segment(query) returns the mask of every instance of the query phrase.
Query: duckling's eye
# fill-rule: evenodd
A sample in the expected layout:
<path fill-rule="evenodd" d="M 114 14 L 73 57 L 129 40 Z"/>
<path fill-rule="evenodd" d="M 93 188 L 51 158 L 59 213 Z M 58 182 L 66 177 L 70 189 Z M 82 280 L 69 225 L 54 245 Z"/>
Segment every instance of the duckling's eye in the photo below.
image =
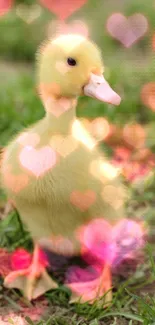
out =
<path fill-rule="evenodd" d="M 67 59 L 67 61 L 68 65 L 73 66 L 77 65 L 77 64 L 76 60 L 70 57 Z"/>

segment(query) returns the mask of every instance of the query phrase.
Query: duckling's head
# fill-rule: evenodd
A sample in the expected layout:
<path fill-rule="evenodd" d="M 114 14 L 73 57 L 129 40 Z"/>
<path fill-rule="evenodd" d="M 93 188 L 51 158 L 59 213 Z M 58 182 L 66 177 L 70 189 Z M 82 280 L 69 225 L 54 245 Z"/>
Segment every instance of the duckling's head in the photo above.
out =
<path fill-rule="evenodd" d="M 108 102 L 117 105 L 120 103 L 120 98 L 111 88 L 105 80 L 103 76 L 104 68 L 100 50 L 95 44 L 86 38 L 80 35 L 70 34 L 65 35 L 61 35 L 47 42 L 41 49 L 38 54 L 38 75 L 39 87 L 41 94 L 45 97 L 49 96 L 57 98 L 63 97 L 68 98 L 73 98 L 81 95 L 85 95 L 97 98 L 102 101 Z"/>

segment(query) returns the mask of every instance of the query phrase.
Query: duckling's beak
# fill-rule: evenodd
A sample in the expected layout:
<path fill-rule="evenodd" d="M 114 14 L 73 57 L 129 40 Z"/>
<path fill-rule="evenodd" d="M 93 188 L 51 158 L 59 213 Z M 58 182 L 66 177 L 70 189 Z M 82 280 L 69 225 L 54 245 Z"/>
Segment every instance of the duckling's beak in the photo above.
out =
<path fill-rule="evenodd" d="M 98 75 L 91 73 L 90 79 L 88 84 L 84 86 L 84 94 L 87 96 L 89 96 L 97 99 L 101 101 L 109 103 L 115 105 L 119 105 L 121 101 L 121 99 L 119 95 L 115 92 L 112 89 L 108 83 L 104 78 L 102 75 Z"/>

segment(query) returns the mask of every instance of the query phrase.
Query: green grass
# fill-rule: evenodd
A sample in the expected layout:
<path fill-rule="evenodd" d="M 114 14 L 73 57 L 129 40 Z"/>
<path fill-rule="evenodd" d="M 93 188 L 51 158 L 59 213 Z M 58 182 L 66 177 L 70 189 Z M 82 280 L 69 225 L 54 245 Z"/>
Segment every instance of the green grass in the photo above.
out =
<path fill-rule="evenodd" d="M 154 273 L 150 274 L 146 282 L 145 275 L 142 276 L 142 271 L 140 277 L 140 270 L 135 275 L 126 281 L 123 282 L 116 292 L 113 297 L 112 305 L 107 308 L 104 308 L 103 299 L 91 306 L 86 303 L 84 304 L 68 305 L 68 293 L 63 288 L 47 293 L 46 296 L 49 302 L 49 310 L 47 315 L 44 315 L 44 319 L 34 322 L 27 316 L 25 317 L 26 323 L 36 325 L 69 325 L 80 324 L 84 325 L 87 324 L 91 325 L 116 324 L 138 324 L 153 325 L 155 320 L 155 301 L 153 297 L 148 295 L 145 289 L 146 283 L 152 285 L 155 279 Z M 17 298 L 15 292 L 11 292 L 9 296 L 4 296 L 10 306 L 13 307 L 17 314 L 20 314 L 20 311 Z M 139 286 L 142 292 L 142 297 L 138 296 L 135 292 Z"/>
<path fill-rule="evenodd" d="M 73 19 L 82 19 L 88 24 L 91 38 L 102 48 L 105 64 L 105 76 L 116 91 L 122 95 L 121 106 L 116 108 L 110 105 L 104 105 L 92 99 L 80 98 L 77 111 L 78 117 L 88 117 L 93 119 L 98 116 L 106 116 L 109 121 L 122 126 L 129 122 L 136 121 L 148 127 L 147 145 L 154 153 L 155 147 L 155 138 L 154 134 L 155 124 L 155 113 L 146 107 L 141 101 L 140 95 L 143 85 L 151 81 L 155 81 L 155 60 L 151 45 L 152 36 L 155 31 L 155 21 L 154 17 L 155 9 L 154 0 L 148 2 L 144 0 L 116 1 L 89 0 L 86 5 L 69 18 L 70 23 Z M 128 185 L 132 198 L 127 207 L 127 214 L 138 219 L 143 218 L 150 226 L 150 234 L 153 242 L 145 251 L 145 263 L 140 264 L 137 270 L 128 277 L 119 274 L 114 277 L 114 293 L 112 305 L 107 308 L 103 308 L 104 302 L 102 298 L 100 303 L 92 306 L 81 304 L 69 305 L 69 291 L 61 285 L 59 289 L 45 294 L 48 301 L 48 311 L 46 315 L 42 315 L 39 321 L 35 322 L 24 314 L 26 324 L 45 325 L 121 325 L 134 325 L 138 324 L 155 325 L 155 292 L 154 235 L 155 206 L 154 202 L 155 184 L 153 171 L 152 175 L 134 186 Z M 5 16 L 0 18 L 0 139 L 0 146 L 6 145 L 13 135 L 32 123 L 40 119 L 44 114 L 44 109 L 37 95 L 34 65 L 35 54 L 37 47 L 46 37 L 47 24 L 56 17 L 42 7 L 41 16 L 30 25 L 17 16 L 15 8 Z M 139 11 L 148 18 L 149 30 L 145 37 L 127 50 L 121 44 L 109 36 L 105 28 L 107 19 L 110 13 L 122 11 L 127 16 Z M 14 211 L 5 219 L 0 222 L 0 247 L 4 247 L 12 251 L 19 246 L 23 246 L 27 249 L 32 249 L 32 244 L 30 236 L 21 223 L 18 214 Z M 4 289 L 0 281 L 0 315 L 7 303 L 7 311 L 11 310 L 17 316 L 23 313 L 20 303 L 21 298 L 24 306 L 38 308 L 35 303 L 30 303 L 22 298 L 18 291 Z M 15 0 L 15 6 L 23 2 L 30 6 L 36 2 L 29 0 L 25 1 Z M 0 191 L 0 200 L 3 206 L 6 199 L 4 193 Z M 10 324 L 14 324 L 14 320 L 10 317 Z"/>
<path fill-rule="evenodd" d="M 145 264 L 140 264 L 135 273 L 131 270 L 130 277 L 118 275 L 114 277 L 114 283 L 115 291 L 113 298 L 112 305 L 107 308 L 104 308 L 104 297 L 98 302 L 91 306 L 86 303 L 82 304 L 69 305 L 69 299 L 70 293 L 65 287 L 61 286 L 56 290 L 49 292 L 45 295 L 48 301 L 48 311 L 40 321 L 33 322 L 30 317 L 26 317 L 26 324 L 41 325 L 70 325 L 79 324 L 85 325 L 122 324 L 138 324 L 153 325 L 155 321 L 155 302 L 154 289 L 155 273 L 154 250 L 154 245 L 150 245 L 146 247 Z M 17 213 L 14 210 L 9 216 L 0 223 L 0 247 L 6 247 L 12 251 L 19 246 L 23 246 L 27 249 L 32 249 L 32 243 L 29 234 L 25 231 Z M 147 218 L 152 225 L 154 216 L 153 212 L 154 208 L 154 200 L 153 196 L 148 199 L 148 194 L 154 192 L 154 184 L 150 181 L 148 185 L 144 185 L 143 190 L 138 188 L 132 189 L 132 198 L 133 200 L 130 205 L 130 214 L 135 215 L 135 219 L 139 213 L 139 208 L 142 216 L 145 211 L 145 202 L 149 203 L 149 210 L 147 210 Z M 14 290 L 2 291 L 3 298 L 11 309 L 13 308 L 15 315 L 19 315 L 22 310 L 19 304 L 20 294 Z M 136 212 L 134 205 L 131 213 L 132 202 L 135 202 L 135 198 L 136 196 L 137 207 Z M 26 300 L 24 304 L 28 303 Z"/>

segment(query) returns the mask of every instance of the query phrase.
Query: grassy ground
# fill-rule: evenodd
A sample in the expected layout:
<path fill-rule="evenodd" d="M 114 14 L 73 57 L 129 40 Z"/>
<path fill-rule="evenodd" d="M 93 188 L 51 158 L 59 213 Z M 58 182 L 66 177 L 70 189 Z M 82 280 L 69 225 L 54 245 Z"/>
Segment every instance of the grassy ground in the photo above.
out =
<path fill-rule="evenodd" d="M 119 108 L 115 108 L 110 105 L 104 105 L 92 99 L 80 98 L 77 111 L 78 116 L 94 119 L 99 116 L 104 116 L 113 124 L 123 127 L 128 123 L 133 121 L 141 124 L 147 131 L 145 146 L 154 152 L 155 148 L 154 128 L 155 124 L 155 113 L 143 103 L 140 96 L 142 87 L 147 83 L 154 81 L 155 71 L 155 63 L 154 54 L 151 44 L 153 35 L 155 31 L 155 22 L 154 18 L 155 6 L 154 1 L 135 0 L 125 1 L 121 0 L 104 2 L 100 0 L 90 0 L 83 8 L 68 20 L 83 19 L 88 24 L 91 36 L 102 49 L 105 62 L 105 75 L 113 87 L 121 94 L 123 99 Z M 142 258 L 140 257 L 137 269 L 132 265 L 125 263 L 114 276 L 114 293 L 112 305 L 105 309 L 103 299 L 101 300 L 100 305 L 95 304 L 91 306 L 85 304 L 68 305 L 69 292 L 62 286 L 57 290 L 50 292 L 35 302 L 29 303 L 15 290 L 5 290 L 1 280 L 0 289 L 0 324 L 8 324 L 21 325 L 25 324 L 52 325 L 89 325 L 134 325 L 138 324 L 151 325 L 155 324 L 155 292 L 154 235 L 154 222 L 155 218 L 154 203 L 155 184 L 154 179 L 154 169 L 151 173 L 137 183 L 128 183 L 132 198 L 127 207 L 127 214 L 138 219 L 143 218 L 150 226 L 150 246 L 146 248 Z M 4 146 L 17 131 L 39 119 L 44 115 L 43 107 L 37 96 L 35 88 L 34 54 L 38 45 L 46 36 L 47 27 L 50 21 L 54 19 L 54 15 L 46 10 L 42 9 L 40 17 L 30 24 L 26 23 L 21 17 L 17 16 L 15 9 L 0 19 L 0 140 L 0 146 Z M 114 40 L 106 31 L 105 24 L 107 17 L 117 11 L 121 11 L 127 16 L 139 11 L 147 17 L 149 24 L 149 29 L 146 35 L 134 45 L 128 49 L 124 48 L 118 41 Z M 15 211 L 6 212 L 7 202 L 4 192 L 0 191 L 0 247 L 12 250 L 19 246 L 30 248 L 31 244 L 30 236 L 23 228 Z M 27 1 L 28 9 L 32 10 L 33 1 Z M 16 1 L 16 6 L 23 1 Z M 3 218 L 6 213 L 8 218 Z"/>

